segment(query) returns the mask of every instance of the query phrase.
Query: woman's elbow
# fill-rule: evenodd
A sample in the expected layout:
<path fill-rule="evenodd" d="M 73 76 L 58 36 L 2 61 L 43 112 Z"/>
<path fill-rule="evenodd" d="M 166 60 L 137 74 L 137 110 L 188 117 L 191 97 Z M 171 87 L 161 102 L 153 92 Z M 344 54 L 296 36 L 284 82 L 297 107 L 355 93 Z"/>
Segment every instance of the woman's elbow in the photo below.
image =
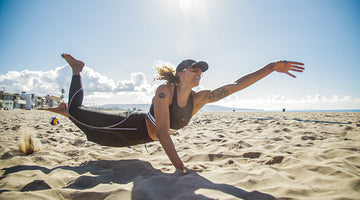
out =
<path fill-rule="evenodd" d="M 170 129 L 159 129 L 157 130 L 156 131 L 156 135 L 159 140 L 160 140 L 165 137 L 168 136 L 168 130 Z"/>

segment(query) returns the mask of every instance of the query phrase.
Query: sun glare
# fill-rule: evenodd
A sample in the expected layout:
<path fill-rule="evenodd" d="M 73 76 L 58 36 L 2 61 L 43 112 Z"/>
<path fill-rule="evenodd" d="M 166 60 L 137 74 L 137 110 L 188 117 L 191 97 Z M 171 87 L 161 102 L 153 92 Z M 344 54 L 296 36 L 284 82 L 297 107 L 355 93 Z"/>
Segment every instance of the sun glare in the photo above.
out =
<path fill-rule="evenodd" d="M 190 11 L 192 6 L 192 0 L 179 0 L 179 4 L 180 8 L 181 11 L 186 13 Z"/>
<path fill-rule="evenodd" d="M 178 0 L 178 7 L 180 11 L 181 12 L 186 15 L 191 14 L 192 16 L 201 17 L 207 17 L 209 6 L 207 2 L 207 0 Z"/>

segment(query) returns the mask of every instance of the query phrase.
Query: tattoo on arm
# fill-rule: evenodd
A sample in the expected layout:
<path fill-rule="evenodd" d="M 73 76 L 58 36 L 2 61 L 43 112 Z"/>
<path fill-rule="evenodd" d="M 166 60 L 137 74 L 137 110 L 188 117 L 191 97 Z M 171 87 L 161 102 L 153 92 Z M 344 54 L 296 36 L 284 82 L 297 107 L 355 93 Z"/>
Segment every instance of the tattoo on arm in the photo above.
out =
<path fill-rule="evenodd" d="M 158 97 L 162 99 L 166 97 L 166 95 L 165 94 L 161 92 L 161 94 L 160 92 L 158 96 L 160 96 Z"/>
<path fill-rule="evenodd" d="M 209 99 L 213 101 L 217 101 L 222 99 L 229 95 L 229 91 L 227 89 L 223 88 L 220 88 L 216 90 L 210 93 L 212 94 L 209 95 Z"/>

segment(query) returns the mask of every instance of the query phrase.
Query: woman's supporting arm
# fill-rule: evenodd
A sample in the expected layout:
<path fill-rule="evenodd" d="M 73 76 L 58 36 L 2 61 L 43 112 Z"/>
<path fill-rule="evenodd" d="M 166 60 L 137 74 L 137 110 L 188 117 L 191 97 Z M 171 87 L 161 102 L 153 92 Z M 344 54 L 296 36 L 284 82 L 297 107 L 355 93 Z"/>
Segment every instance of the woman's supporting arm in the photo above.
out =
<path fill-rule="evenodd" d="M 182 170 L 184 169 L 184 165 L 177 153 L 175 146 L 168 132 L 170 127 L 169 105 L 172 99 L 171 96 L 171 92 L 168 87 L 164 86 L 160 86 L 157 90 L 156 95 L 154 99 L 154 113 L 156 121 L 156 133 L 158 140 L 159 138 L 160 143 L 168 156 L 171 162 L 177 170 L 178 169 Z"/>

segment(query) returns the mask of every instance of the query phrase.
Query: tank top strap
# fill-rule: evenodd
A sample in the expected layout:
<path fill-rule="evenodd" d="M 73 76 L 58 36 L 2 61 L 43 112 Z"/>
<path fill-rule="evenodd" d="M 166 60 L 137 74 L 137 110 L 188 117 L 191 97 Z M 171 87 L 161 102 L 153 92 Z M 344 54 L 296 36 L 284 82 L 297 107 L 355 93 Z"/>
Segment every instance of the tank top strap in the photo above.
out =
<path fill-rule="evenodd" d="M 176 105 L 177 105 L 177 90 L 177 86 L 175 85 L 173 97 L 172 102 L 172 106 L 173 104 Z M 174 104 L 175 102 L 176 104 Z"/>

